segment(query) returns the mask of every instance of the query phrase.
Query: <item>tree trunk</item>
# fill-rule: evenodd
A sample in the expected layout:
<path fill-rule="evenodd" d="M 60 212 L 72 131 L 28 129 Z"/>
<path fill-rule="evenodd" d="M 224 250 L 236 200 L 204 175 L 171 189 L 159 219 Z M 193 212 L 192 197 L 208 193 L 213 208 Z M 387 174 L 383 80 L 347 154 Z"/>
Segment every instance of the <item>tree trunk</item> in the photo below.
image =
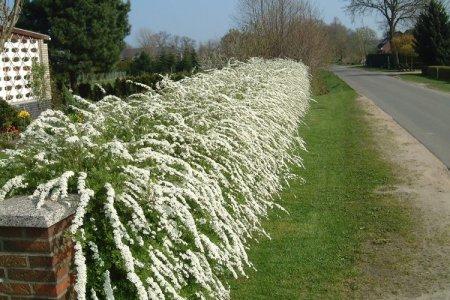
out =
<path fill-rule="evenodd" d="M 19 18 L 22 6 L 22 0 L 15 0 L 10 12 L 8 8 L 8 5 L 4 0 L 2 4 L 3 6 L 3 21 L 1 25 L 0 42 L 0 53 L 3 53 L 5 44 L 11 36 L 13 29 L 17 22 Z"/>
<path fill-rule="evenodd" d="M 75 90 L 77 86 L 78 77 L 76 73 L 75 72 L 71 72 L 69 75 L 69 80 L 70 86 L 72 90 Z"/>
<path fill-rule="evenodd" d="M 390 22 L 389 27 L 389 39 L 391 50 L 391 51 L 394 55 L 394 63 L 395 67 L 399 68 L 400 63 L 399 62 L 399 56 L 398 51 L 394 48 L 396 48 L 393 41 L 395 36 L 395 26 L 393 22 Z"/>

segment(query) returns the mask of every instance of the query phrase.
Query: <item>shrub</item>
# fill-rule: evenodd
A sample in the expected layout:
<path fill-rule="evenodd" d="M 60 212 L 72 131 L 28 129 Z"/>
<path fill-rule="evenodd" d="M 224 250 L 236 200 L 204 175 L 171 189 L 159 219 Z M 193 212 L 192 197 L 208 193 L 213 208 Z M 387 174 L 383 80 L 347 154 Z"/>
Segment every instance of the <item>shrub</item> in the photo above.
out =
<path fill-rule="evenodd" d="M 303 141 L 298 135 L 298 125 L 308 108 L 309 86 L 307 69 L 303 64 L 287 60 L 269 61 L 254 59 L 247 63 L 236 63 L 224 69 L 196 75 L 178 82 L 165 78 L 161 83 L 162 88 L 131 96 L 125 99 L 109 96 L 94 104 L 76 96 L 77 105 L 73 108 L 81 117 L 73 122 L 61 112 L 48 110 L 30 125 L 20 142 L 21 150 L 11 152 L 0 164 L 4 171 L 0 176 L 0 199 L 12 194 L 32 194 L 39 209 L 48 197 L 55 201 L 62 200 L 72 193 L 78 193 L 80 198 L 70 231 L 75 239 L 76 290 L 78 297 L 129 299 L 198 298 L 227 299 L 230 293 L 223 281 L 228 275 L 243 276 L 247 267 L 251 266 L 246 251 L 248 241 L 256 236 L 266 235 L 260 221 L 275 205 L 274 198 L 286 180 L 292 177 L 289 166 L 302 163 L 291 147 L 303 147 Z"/>
<path fill-rule="evenodd" d="M 145 73 L 138 76 L 131 76 L 124 78 L 119 78 L 114 81 L 114 83 L 108 83 L 101 85 L 94 83 L 81 83 L 75 88 L 74 93 L 86 99 L 93 101 L 100 101 L 106 94 L 121 97 L 125 97 L 131 94 L 138 93 L 145 91 L 146 89 L 139 85 L 133 83 L 140 83 L 155 89 L 156 85 L 163 80 L 163 76 L 156 73 Z M 166 76 L 175 81 L 178 81 L 190 75 L 190 73 L 178 72 Z"/>
<path fill-rule="evenodd" d="M 17 140 L 18 136 L 17 132 L 2 132 L 4 133 L 0 133 L 0 149 L 9 149 L 14 147 L 14 144 Z M 0 150 L 0 158 L 1 158 L 3 154 Z"/>
<path fill-rule="evenodd" d="M 188 46 L 182 50 L 174 51 L 175 49 L 168 50 L 163 48 L 157 56 L 152 56 L 144 51 L 142 52 L 128 63 L 121 63 L 120 68 L 129 67 L 126 70 L 129 75 L 135 76 L 139 76 L 146 73 L 161 73 L 166 74 L 174 72 L 191 72 L 199 67 L 196 50 L 190 46 Z"/>
<path fill-rule="evenodd" d="M 0 100 L 0 132 L 16 132 L 24 130 L 27 127 L 31 120 L 30 114 L 24 110 L 20 111 L 3 100 Z"/>
<path fill-rule="evenodd" d="M 35 62 L 33 61 L 31 73 L 31 89 L 33 93 L 35 100 L 37 100 L 40 107 L 45 109 L 49 107 L 51 103 L 50 92 L 48 83 L 48 79 L 46 76 L 47 68 L 44 64 Z"/>

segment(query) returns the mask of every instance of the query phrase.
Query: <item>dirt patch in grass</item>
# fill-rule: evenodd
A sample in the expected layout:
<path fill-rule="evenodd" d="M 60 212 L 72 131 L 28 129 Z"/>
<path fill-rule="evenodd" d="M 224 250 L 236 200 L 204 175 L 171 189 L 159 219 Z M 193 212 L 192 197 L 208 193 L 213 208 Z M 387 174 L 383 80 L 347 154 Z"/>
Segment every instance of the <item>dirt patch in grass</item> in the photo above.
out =
<path fill-rule="evenodd" d="M 371 127 L 378 148 L 384 159 L 393 165 L 394 177 L 401 179 L 397 185 L 381 188 L 377 192 L 382 195 L 391 195 L 400 201 L 413 216 L 414 223 L 409 232 L 394 232 L 377 241 L 368 241 L 365 245 L 361 254 L 359 268 L 362 276 L 358 279 L 357 296 L 364 298 L 399 298 L 450 299 L 450 174 L 447 168 L 417 140 L 402 128 L 388 115 L 366 98 L 359 98 L 359 103 L 366 113 L 366 117 Z"/>

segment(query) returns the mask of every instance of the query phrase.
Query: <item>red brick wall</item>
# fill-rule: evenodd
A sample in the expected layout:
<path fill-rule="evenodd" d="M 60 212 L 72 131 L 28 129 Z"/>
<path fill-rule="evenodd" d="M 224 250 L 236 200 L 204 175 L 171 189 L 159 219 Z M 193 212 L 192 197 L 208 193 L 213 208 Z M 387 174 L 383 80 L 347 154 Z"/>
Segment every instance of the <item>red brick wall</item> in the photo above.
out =
<path fill-rule="evenodd" d="M 0 300 L 7 299 L 15 300 L 24 299 L 67 299 L 71 298 L 70 288 L 71 284 L 70 268 L 72 263 L 73 253 L 73 244 L 70 238 L 65 234 L 65 230 L 70 226 L 71 217 L 62 221 L 47 229 L 31 228 L 22 228 L 0 227 L 0 275 L 1 279 L 0 288 Z"/>

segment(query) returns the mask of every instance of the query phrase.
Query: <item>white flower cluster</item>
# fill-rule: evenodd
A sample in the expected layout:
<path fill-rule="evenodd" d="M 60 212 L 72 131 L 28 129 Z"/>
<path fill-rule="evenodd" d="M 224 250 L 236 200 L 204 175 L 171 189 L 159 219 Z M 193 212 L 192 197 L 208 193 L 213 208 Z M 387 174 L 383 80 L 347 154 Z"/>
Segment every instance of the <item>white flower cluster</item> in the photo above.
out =
<path fill-rule="evenodd" d="M 80 300 L 85 300 L 86 298 L 86 294 L 87 272 L 86 259 L 83 253 L 83 251 L 82 246 L 80 242 L 76 242 L 74 248 L 75 252 L 74 257 L 74 263 L 76 267 L 77 276 L 77 280 L 75 284 L 74 289 L 75 290 L 77 294 L 77 298 Z"/>
<path fill-rule="evenodd" d="M 24 176 L 20 175 L 19 175 L 7 181 L 5 185 L 0 189 L 0 201 L 3 201 L 9 192 L 10 192 L 15 189 L 22 188 L 26 188 L 27 186 L 27 184 L 23 181 L 25 180 Z"/>
<path fill-rule="evenodd" d="M 96 86 L 100 91 L 103 95 L 106 95 L 107 92 L 106 91 L 100 84 L 96 83 L 93 85 Z"/>
<path fill-rule="evenodd" d="M 39 208 L 49 200 L 57 201 L 75 193 L 79 194 L 79 202 L 71 230 L 76 242 L 75 263 L 78 273 L 75 289 L 80 299 L 173 299 L 202 298 L 229 299 L 226 278 L 245 276 L 245 269 L 252 266 L 246 253 L 249 239 L 266 234 L 260 222 L 275 205 L 274 198 L 291 175 L 289 171 L 291 164 L 302 165 L 301 158 L 293 155 L 292 147 L 304 147 L 302 139 L 298 135 L 298 125 L 306 113 L 309 103 L 309 81 L 307 68 L 301 63 L 288 60 L 273 60 L 253 59 L 246 63 L 233 63 L 225 68 L 195 75 L 175 83 L 165 77 L 156 91 L 146 87 L 147 91 L 124 99 L 108 96 L 96 104 L 75 96 L 77 104 L 72 107 L 78 118 L 76 123 L 60 112 L 48 111 L 30 125 L 22 137 L 20 150 L 10 151 L 1 164 L 7 177 L 0 176 L 0 198 L 11 192 L 35 191 L 33 195 Z"/>

